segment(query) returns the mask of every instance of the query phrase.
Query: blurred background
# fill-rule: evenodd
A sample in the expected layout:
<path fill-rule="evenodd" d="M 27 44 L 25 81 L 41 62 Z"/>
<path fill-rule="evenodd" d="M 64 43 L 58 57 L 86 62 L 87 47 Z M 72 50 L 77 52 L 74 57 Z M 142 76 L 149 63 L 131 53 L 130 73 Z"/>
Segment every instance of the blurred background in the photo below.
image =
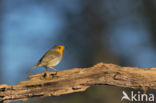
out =
<path fill-rule="evenodd" d="M 94 65 L 99 62 L 112 63 L 122 66 L 132 66 L 144 68 L 156 67 L 156 4 L 156 0 L 86 0 L 0 0 L 0 71 L 0 84 L 16 85 L 20 81 L 26 80 L 29 75 L 45 72 L 45 69 L 41 67 L 35 69 L 29 74 L 24 73 L 35 64 L 47 50 L 56 44 L 61 44 L 67 46 L 67 48 L 64 52 L 64 57 L 61 63 L 55 67 L 59 70 L 68 69 L 78 67 L 89 67 Z M 74 103 L 120 103 L 122 92 L 125 88 L 121 88 L 112 86 L 93 86 L 86 91 L 81 93 L 77 93 L 59 96 L 60 97 L 55 97 L 37 98 L 27 101 L 27 103 Z M 154 90 L 149 91 L 154 93 Z"/>

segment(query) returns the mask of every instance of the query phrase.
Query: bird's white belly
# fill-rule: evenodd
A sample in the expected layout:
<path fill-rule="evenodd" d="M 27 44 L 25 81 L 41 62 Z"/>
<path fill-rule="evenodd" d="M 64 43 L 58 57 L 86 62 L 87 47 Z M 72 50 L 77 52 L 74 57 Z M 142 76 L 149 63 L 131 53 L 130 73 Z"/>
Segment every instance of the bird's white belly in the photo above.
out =
<path fill-rule="evenodd" d="M 57 57 L 56 59 L 54 59 L 48 62 L 48 67 L 53 67 L 57 65 L 57 63 L 58 65 L 60 61 Z"/>

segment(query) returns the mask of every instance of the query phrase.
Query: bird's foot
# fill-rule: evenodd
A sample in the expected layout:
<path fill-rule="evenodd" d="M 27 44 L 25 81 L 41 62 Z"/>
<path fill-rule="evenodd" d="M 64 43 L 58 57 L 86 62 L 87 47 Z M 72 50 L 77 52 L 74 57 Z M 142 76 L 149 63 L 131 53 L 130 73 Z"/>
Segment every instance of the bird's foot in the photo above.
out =
<path fill-rule="evenodd" d="M 53 74 L 52 72 L 51 77 L 57 76 L 57 71 Z"/>
<path fill-rule="evenodd" d="M 58 77 L 57 74 L 57 72 L 53 73 L 55 72 L 44 72 L 42 76 L 42 79 L 53 79 L 57 77 Z"/>

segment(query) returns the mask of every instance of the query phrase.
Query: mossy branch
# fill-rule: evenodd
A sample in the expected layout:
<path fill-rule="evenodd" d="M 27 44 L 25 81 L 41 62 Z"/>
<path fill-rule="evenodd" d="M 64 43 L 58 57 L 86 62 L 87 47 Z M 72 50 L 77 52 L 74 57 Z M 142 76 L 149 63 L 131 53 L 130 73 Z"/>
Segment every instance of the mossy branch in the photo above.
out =
<path fill-rule="evenodd" d="M 11 86 L 3 84 L 4 85 L 0 85 L 0 101 L 8 102 L 15 101 L 22 101 L 35 97 L 42 97 L 54 95 L 52 96 L 58 96 L 63 94 L 67 94 L 75 92 L 80 92 L 84 91 L 89 87 L 93 85 L 103 85 L 107 84 L 108 85 L 112 85 L 121 87 L 136 88 L 144 87 L 154 89 L 156 89 L 156 68 L 148 68 L 142 69 L 134 67 L 122 67 L 112 64 L 108 64 L 100 63 L 92 67 L 86 68 L 75 68 L 67 70 L 57 72 L 56 76 L 53 72 L 45 72 L 43 73 L 30 76 L 30 80 L 24 81 L 19 82 L 18 85 L 11 85 Z"/>

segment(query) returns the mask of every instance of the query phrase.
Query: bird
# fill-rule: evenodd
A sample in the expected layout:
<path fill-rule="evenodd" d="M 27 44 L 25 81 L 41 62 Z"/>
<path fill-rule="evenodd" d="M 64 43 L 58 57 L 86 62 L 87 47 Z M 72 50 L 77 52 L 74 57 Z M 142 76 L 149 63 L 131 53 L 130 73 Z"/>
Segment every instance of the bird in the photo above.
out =
<path fill-rule="evenodd" d="M 44 54 L 41 58 L 34 66 L 27 70 L 29 71 L 25 72 L 28 73 L 33 69 L 39 66 L 41 66 L 45 67 L 45 68 L 47 72 L 48 68 L 52 69 L 56 71 L 57 71 L 54 67 L 60 63 L 62 59 L 63 55 L 63 51 L 65 48 L 65 46 L 61 45 L 56 45 L 54 46 Z"/>

